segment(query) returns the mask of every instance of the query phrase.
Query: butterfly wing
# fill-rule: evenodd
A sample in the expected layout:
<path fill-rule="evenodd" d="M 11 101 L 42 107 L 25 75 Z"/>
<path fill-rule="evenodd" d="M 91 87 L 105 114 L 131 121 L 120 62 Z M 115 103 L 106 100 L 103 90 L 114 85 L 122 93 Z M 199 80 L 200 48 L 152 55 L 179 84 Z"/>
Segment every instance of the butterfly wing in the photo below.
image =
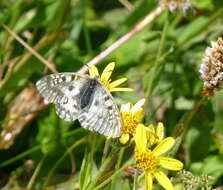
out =
<path fill-rule="evenodd" d="M 89 80 L 89 76 L 85 75 L 81 75 L 76 73 L 60 73 L 56 74 L 53 74 L 46 76 L 39 80 L 36 84 L 37 88 L 46 101 L 56 104 L 56 111 L 58 116 L 62 119 L 68 121 L 73 121 L 78 119 L 83 127 L 90 130 L 98 132 L 108 137 L 116 138 L 121 135 L 121 130 L 122 124 L 117 105 L 116 105 L 114 100 L 109 91 L 98 81 L 98 85 L 95 87 L 93 96 L 89 105 L 81 109 L 80 104 L 81 93 L 81 89 L 89 87 L 87 84 Z"/>
<path fill-rule="evenodd" d="M 98 83 L 98 84 L 95 88 L 94 96 L 92 99 L 91 104 L 87 107 L 80 111 L 78 118 L 79 121 L 83 127 L 92 131 L 96 131 L 108 137 L 115 138 L 119 137 L 121 135 L 121 131 L 122 123 L 121 118 L 119 114 L 118 108 L 113 98 L 108 90 L 100 83 Z"/>
<path fill-rule="evenodd" d="M 57 114 L 60 118 L 65 120 L 68 121 L 73 121 L 77 119 L 80 109 L 79 104 L 80 94 L 80 90 L 85 83 L 87 78 L 89 78 L 85 75 L 81 75 L 76 73 L 72 73 L 66 72 L 68 73 L 60 73 L 48 75 L 39 80 L 36 84 L 36 86 L 38 90 L 43 97 L 45 101 L 56 104 L 56 110 Z"/>

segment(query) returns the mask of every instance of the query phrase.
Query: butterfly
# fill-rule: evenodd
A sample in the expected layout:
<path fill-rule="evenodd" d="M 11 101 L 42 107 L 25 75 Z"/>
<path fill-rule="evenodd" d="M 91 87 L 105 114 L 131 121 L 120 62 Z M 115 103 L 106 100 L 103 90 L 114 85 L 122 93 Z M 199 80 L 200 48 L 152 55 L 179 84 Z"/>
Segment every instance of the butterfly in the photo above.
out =
<path fill-rule="evenodd" d="M 36 86 L 38 90 L 43 97 L 46 102 L 52 103 L 56 105 L 56 112 L 58 116 L 62 119 L 66 121 L 73 121 L 77 119 L 80 123 L 82 127 L 92 131 L 95 131 L 106 136 L 107 137 L 116 138 L 121 136 L 122 121 L 119 112 L 118 108 L 112 96 L 107 88 L 96 78 L 91 78 L 90 76 L 71 72 L 67 72 L 65 73 L 60 73 L 48 75 L 37 81 Z"/>

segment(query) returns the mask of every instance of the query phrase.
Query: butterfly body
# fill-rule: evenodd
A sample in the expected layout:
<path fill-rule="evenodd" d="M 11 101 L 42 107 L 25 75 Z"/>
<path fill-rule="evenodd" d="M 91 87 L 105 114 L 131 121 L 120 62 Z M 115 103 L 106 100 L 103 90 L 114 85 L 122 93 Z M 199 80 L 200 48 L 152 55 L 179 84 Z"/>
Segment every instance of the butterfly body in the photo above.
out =
<path fill-rule="evenodd" d="M 96 78 L 91 78 L 87 75 L 82 75 L 75 73 L 58 73 L 45 76 L 36 83 L 37 88 L 46 101 L 56 104 L 56 112 L 59 117 L 64 120 L 69 121 L 73 121 L 78 119 L 82 126 L 87 129 L 92 131 L 96 131 L 108 137 L 116 138 L 121 135 L 121 131 L 122 123 L 121 118 L 119 114 L 118 108 L 113 98 L 107 88 Z"/>
<path fill-rule="evenodd" d="M 93 78 L 92 79 L 88 79 L 88 82 L 86 82 L 86 85 L 82 87 L 82 89 L 80 91 L 81 96 L 80 99 L 80 105 L 81 109 L 85 108 L 88 104 L 92 102 L 92 99 L 94 95 L 95 90 L 99 84 L 97 80 L 98 79 Z"/>

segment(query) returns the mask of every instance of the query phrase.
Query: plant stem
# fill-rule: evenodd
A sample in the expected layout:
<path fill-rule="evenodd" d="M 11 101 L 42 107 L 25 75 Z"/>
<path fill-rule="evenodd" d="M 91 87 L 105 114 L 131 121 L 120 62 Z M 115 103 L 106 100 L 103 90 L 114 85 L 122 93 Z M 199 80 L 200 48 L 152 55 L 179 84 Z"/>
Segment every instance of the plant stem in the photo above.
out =
<path fill-rule="evenodd" d="M 206 97 L 204 96 L 202 96 L 195 104 L 193 109 L 180 121 L 178 125 L 178 129 L 176 133 L 175 137 L 178 137 L 182 135 L 184 131 L 188 128 L 189 124 L 191 121 L 193 117 L 197 112 L 204 101 L 205 101 Z"/>
<path fill-rule="evenodd" d="M 43 185 L 43 186 L 42 190 L 43 188 L 44 190 L 47 185 L 50 179 L 57 168 L 68 154 L 75 148 L 86 140 L 86 136 L 82 138 L 77 141 L 69 148 L 68 149 L 63 155 L 55 164 L 54 166 L 50 171 Z"/>
<path fill-rule="evenodd" d="M 12 157 L 13 158 L 7 160 L 0 163 L 0 168 L 2 168 L 19 160 L 35 152 L 36 151 L 40 150 L 42 146 L 40 143 L 39 145 L 37 145 L 34 147 L 33 147 L 30 149 L 17 155 L 18 156 Z M 74 135 L 80 131 L 81 129 L 82 128 L 77 128 L 79 129 L 76 129 L 72 131 L 68 132 L 64 135 L 62 137 L 63 139 L 68 137 L 72 135 Z"/>
<path fill-rule="evenodd" d="M 7 31 L 20 43 L 33 55 L 49 68 L 51 71 L 55 73 L 56 71 L 57 73 L 57 71 L 54 64 L 51 63 L 42 56 L 34 49 L 30 46 L 21 38 L 13 31 L 7 26 L 5 24 L 1 23 L 2 27 Z"/>
<path fill-rule="evenodd" d="M 134 179 L 133 190 L 137 190 L 138 188 L 137 189 L 138 181 L 138 171 L 139 173 L 138 169 L 138 167 L 135 172 Z"/>
<path fill-rule="evenodd" d="M 158 6 L 155 10 L 150 13 L 139 23 L 130 31 L 119 39 L 106 49 L 86 64 L 87 66 L 94 65 L 98 64 L 98 63 L 119 47 L 132 37 L 143 30 L 146 26 L 150 23 L 159 15 L 163 12 L 164 8 Z M 84 66 L 78 72 L 78 73 L 83 74 L 87 72 L 88 71 L 88 67 Z"/>
<path fill-rule="evenodd" d="M 29 182 L 27 186 L 28 189 L 31 189 L 36 179 L 43 164 L 45 160 L 46 156 L 44 156 L 37 166 Z"/>
<path fill-rule="evenodd" d="M 117 0 L 129 11 L 133 11 L 134 10 L 134 6 L 127 0 Z"/>
<path fill-rule="evenodd" d="M 122 147 L 119 153 L 118 159 L 115 166 L 115 170 L 116 172 L 119 168 L 120 167 L 123 156 L 124 155 L 125 147 Z M 116 179 L 112 180 L 112 182 L 110 190 L 116 189 L 115 188 L 115 184 L 116 180 L 114 180 Z"/>
<path fill-rule="evenodd" d="M 146 98 L 147 96 L 150 101 L 152 91 L 154 84 L 154 82 L 159 73 L 160 69 L 159 71 L 160 56 L 161 57 L 164 46 L 165 41 L 166 37 L 167 30 L 169 22 L 168 19 L 168 11 L 166 11 L 166 15 L 164 27 L 163 29 L 161 38 L 157 54 L 154 66 L 154 69 L 152 73 L 151 72 L 151 77 L 149 81 L 148 88 L 146 92 Z"/>
<path fill-rule="evenodd" d="M 0 164 L 0 168 L 2 168 L 22 158 L 23 158 L 28 155 L 31 154 L 36 151 L 40 149 L 41 147 L 41 145 L 36 145 L 38 146 L 33 147 L 30 149 L 24 152 L 21 152 L 23 153 L 16 155 L 18 156 L 12 157 L 12 158 L 5 161 L 1 163 Z"/>
<path fill-rule="evenodd" d="M 82 6 L 82 13 L 83 17 L 82 15 L 83 23 L 83 31 L 85 39 L 85 41 L 87 49 L 87 50 L 90 54 L 92 51 L 91 39 L 90 38 L 89 31 L 86 25 L 86 17 L 85 4 L 85 0 L 84 0 L 80 1 L 80 2 Z"/>
<path fill-rule="evenodd" d="M 132 163 L 133 159 L 132 158 L 124 164 L 120 169 L 116 170 L 112 176 L 108 178 L 96 187 L 95 186 L 94 190 L 98 190 L 106 185 L 112 180 L 113 180 L 113 178 L 117 176 L 122 170 L 123 172 L 123 169 Z"/>
<path fill-rule="evenodd" d="M 111 142 L 112 141 L 108 139 L 108 140 L 105 141 L 105 143 L 103 153 L 101 163 L 103 163 L 106 158 L 109 148 Z"/>
<path fill-rule="evenodd" d="M 114 158 L 112 157 L 116 154 L 115 153 L 113 149 L 110 153 L 110 154 L 105 160 L 102 164 L 100 168 L 100 169 L 95 177 L 92 181 L 88 188 L 88 190 L 93 190 L 98 180 L 101 176 L 105 169 L 107 168 L 108 164 L 110 164 L 112 159 Z"/>

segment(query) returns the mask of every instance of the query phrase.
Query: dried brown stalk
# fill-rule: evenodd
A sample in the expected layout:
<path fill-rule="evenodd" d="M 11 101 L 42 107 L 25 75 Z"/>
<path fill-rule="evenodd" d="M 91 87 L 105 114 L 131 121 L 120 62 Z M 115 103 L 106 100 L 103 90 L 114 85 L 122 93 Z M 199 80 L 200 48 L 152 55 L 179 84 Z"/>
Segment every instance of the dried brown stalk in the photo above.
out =
<path fill-rule="evenodd" d="M 0 149 L 6 149 L 10 147 L 12 145 L 15 138 L 23 129 L 27 123 L 28 123 L 36 116 L 37 112 L 37 111 L 42 109 L 46 106 L 42 101 L 42 99 L 34 86 L 30 87 L 28 87 L 24 89 L 23 90 L 18 96 L 14 98 L 14 100 L 10 103 L 8 107 L 8 111 L 3 124 L 2 125 L 2 130 L 0 134 Z"/>
<path fill-rule="evenodd" d="M 97 64 L 111 53 L 123 44 L 132 37 L 143 30 L 146 26 L 150 23 L 159 15 L 163 12 L 164 8 L 163 8 L 159 6 L 155 10 L 150 13 L 139 23 L 130 31 L 119 39 L 106 49 L 86 64 L 88 66 L 92 65 L 96 65 Z M 84 66 L 77 72 L 81 74 L 88 72 L 88 67 Z"/>
<path fill-rule="evenodd" d="M 21 38 L 11 29 L 9 27 L 2 23 L 1 26 L 7 31 L 20 43 L 33 55 L 49 68 L 51 71 L 55 73 L 56 71 L 57 73 L 57 71 L 54 64 L 52 63 L 51 63 L 42 56 L 34 49 L 30 46 Z"/>

